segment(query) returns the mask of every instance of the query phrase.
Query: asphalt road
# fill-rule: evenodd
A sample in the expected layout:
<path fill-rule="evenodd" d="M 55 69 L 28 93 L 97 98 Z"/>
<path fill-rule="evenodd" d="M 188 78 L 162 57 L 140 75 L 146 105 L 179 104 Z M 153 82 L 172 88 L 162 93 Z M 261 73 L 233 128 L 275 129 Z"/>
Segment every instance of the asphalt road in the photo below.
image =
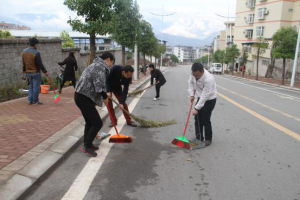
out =
<path fill-rule="evenodd" d="M 151 129 L 123 127 L 120 133 L 132 136 L 135 141 L 131 144 L 115 144 L 111 146 L 106 142 L 100 145 L 99 154 L 107 152 L 102 160 L 92 160 L 80 152 L 79 147 L 40 184 L 25 199 L 39 200 L 68 199 L 66 194 L 73 195 L 72 199 L 99 200 L 120 200 L 135 199 L 140 200 L 165 199 L 180 200 L 184 199 L 225 200 L 300 200 L 300 92 L 293 91 L 221 75 L 215 75 L 219 94 L 216 106 L 212 116 L 213 132 L 213 138 L 212 145 L 203 149 L 191 151 L 183 149 L 171 144 L 173 138 L 182 134 L 189 107 L 189 100 L 187 90 L 187 82 L 190 71 L 190 66 L 182 66 L 171 69 L 165 74 L 167 82 L 161 91 L 161 101 L 152 101 L 156 91 L 152 89 L 147 90 L 141 98 L 136 99 L 132 104 L 134 114 L 156 120 L 176 119 L 177 124 L 168 127 Z M 187 138 L 194 138 L 194 119 L 192 117 L 188 127 Z M 103 128 L 103 132 L 110 132 L 107 119 Z M 80 187 L 74 188 L 74 183 L 81 183 Z M 99 168 L 93 166 L 100 164 Z M 84 180 L 87 175 L 89 180 Z"/>

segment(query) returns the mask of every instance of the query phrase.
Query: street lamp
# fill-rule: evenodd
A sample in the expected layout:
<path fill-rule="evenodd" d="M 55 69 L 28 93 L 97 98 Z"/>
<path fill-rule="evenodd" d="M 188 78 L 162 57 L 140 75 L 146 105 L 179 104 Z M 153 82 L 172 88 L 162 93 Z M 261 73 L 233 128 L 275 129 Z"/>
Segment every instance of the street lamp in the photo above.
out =
<path fill-rule="evenodd" d="M 163 47 L 163 35 L 162 37 L 163 29 L 163 17 L 166 16 L 170 16 L 175 14 L 176 12 L 170 14 L 166 14 L 164 15 L 163 11 L 164 13 L 163 5 L 162 3 L 162 14 L 157 14 L 150 12 L 150 14 L 162 17 L 162 23 L 161 38 L 161 44 Z M 160 66 L 162 66 L 162 58 L 163 54 L 161 52 L 161 62 Z"/>
<path fill-rule="evenodd" d="M 292 87 L 294 86 L 295 78 L 296 71 L 298 58 L 299 52 L 300 35 L 300 25 L 299 23 L 298 37 L 296 47 L 295 57 L 293 66 L 293 70 L 292 75 L 291 82 L 290 86 Z"/>

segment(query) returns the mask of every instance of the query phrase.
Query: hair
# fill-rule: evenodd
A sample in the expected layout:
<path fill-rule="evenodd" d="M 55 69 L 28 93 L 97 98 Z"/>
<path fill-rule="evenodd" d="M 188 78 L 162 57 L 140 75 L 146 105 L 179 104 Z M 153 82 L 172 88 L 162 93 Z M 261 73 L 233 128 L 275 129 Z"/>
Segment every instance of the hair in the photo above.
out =
<path fill-rule="evenodd" d="M 151 65 L 150 63 L 149 68 L 151 68 L 155 69 L 155 67 L 152 63 Z"/>
<path fill-rule="evenodd" d="M 200 63 L 194 63 L 192 66 L 191 70 L 194 72 L 198 71 L 202 73 L 204 72 L 204 69 L 202 64 Z"/>
<path fill-rule="evenodd" d="M 101 58 L 104 60 L 107 60 L 105 59 L 110 58 L 111 61 L 115 61 L 115 58 L 113 54 L 107 51 L 103 53 L 100 57 Z"/>
<path fill-rule="evenodd" d="M 33 47 L 40 42 L 39 41 L 39 40 L 34 37 L 33 38 L 29 38 L 29 44 L 32 48 Z"/>
<path fill-rule="evenodd" d="M 134 72 L 134 68 L 130 65 L 126 65 L 123 70 L 125 73 L 132 72 L 133 73 Z"/>
<path fill-rule="evenodd" d="M 75 52 L 70 52 L 69 55 L 69 57 L 71 57 L 75 59 L 75 54 L 74 56 Z"/>

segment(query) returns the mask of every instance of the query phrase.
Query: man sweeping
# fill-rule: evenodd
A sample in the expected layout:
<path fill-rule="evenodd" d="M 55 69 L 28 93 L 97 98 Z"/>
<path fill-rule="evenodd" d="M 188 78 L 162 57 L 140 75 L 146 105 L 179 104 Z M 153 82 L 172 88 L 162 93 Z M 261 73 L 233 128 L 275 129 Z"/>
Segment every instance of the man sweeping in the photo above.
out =
<path fill-rule="evenodd" d="M 217 93 L 216 84 L 214 78 L 208 71 L 204 69 L 202 64 L 198 63 L 194 63 L 191 70 L 192 74 L 189 79 L 188 84 L 188 90 L 190 97 L 192 103 L 195 97 L 195 91 L 198 98 L 196 103 L 194 107 L 193 114 L 195 117 L 195 126 L 196 138 L 191 141 L 197 144 L 194 148 L 196 149 L 198 144 L 200 146 L 204 140 L 203 133 L 203 126 L 205 130 L 205 146 L 211 145 L 212 139 L 212 131 L 211 120 L 210 120 L 212 112 L 215 106 L 217 97 Z"/>
<path fill-rule="evenodd" d="M 119 104 L 119 108 L 122 110 L 126 120 L 128 126 L 137 127 L 136 123 L 134 123 L 129 115 L 125 112 L 124 111 L 125 109 L 128 113 L 129 112 L 128 107 L 126 103 L 126 99 L 128 94 L 129 86 L 131 84 L 134 71 L 133 67 L 129 65 L 123 67 L 119 65 L 114 65 L 110 70 L 110 72 L 107 78 L 107 96 L 112 98 L 112 94 L 114 94 L 118 100 Z M 113 103 L 111 99 L 110 98 L 108 103 L 115 125 L 117 125 L 117 120 L 114 109 L 113 108 Z M 113 127 L 113 123 L 111 123 L 109 127 Z"/>
<path fill-rule="evenodd" d="M 156 86 L 155 84 L 156 91 L 156 95 L 153 100 L 155 101 L 159 100 L 160 96 L 160 89 L 166 82 L 166 80 L 164 76 L 160 70 L 155 68 L 155 67 L 152 63 L 151 65 L 150 63 L 149 68 L 151 75 L 151 86 L 153 86 L 154 78 L 156 81 Z"/>

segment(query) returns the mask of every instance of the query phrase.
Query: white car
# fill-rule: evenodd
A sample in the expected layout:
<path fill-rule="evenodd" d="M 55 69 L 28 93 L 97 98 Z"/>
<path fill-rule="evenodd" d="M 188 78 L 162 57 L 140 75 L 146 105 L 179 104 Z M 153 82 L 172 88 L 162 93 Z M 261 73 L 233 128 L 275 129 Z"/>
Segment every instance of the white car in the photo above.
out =
<path fill-rule="evenodd" d="M 218 74 L 222 74 L 223 70 L 222 65 L 221 63 L 212 63 L 211 68 L 210 66 L 209 72 L 213 74 L 215 73 Z"/>

